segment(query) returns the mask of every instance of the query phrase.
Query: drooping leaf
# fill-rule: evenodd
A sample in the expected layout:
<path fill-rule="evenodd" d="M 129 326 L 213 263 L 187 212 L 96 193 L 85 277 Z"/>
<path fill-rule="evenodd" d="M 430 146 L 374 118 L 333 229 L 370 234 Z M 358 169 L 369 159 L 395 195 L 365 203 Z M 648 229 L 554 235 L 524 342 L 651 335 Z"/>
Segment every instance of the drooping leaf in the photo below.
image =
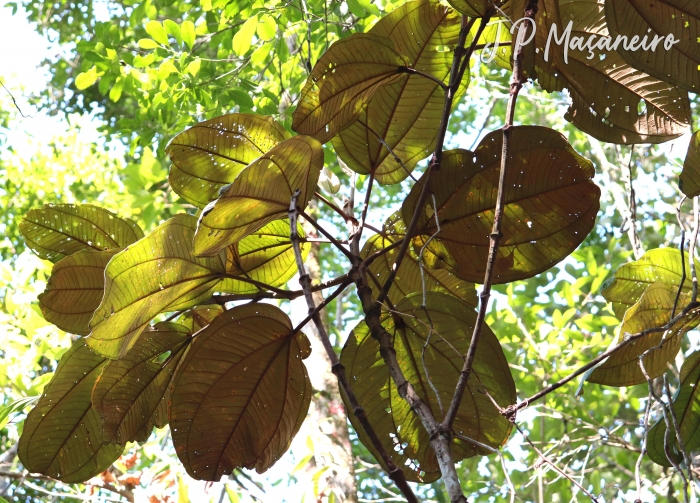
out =
<path fill-rule="evenodd" d="M 625 48 L 626 43 L 620 44 L 618 51 L 629 64 L 659 79 L 696 94 L 700 91 L 700 46 L 697 42 L 697 35 L 700 31 L 700 4 L 691 0 L 655 0 L 648 3 L 634 0 L 606 0 L 605 5 L 605 14 L 611 37 L 624 36 L 631 42 L 635 36 L 646 47 L 658 37 L 662 40 L 653 51 L 640 48 L 638 43 L 632 44 Z M 670 36 L 679 42 L 666 49 L 666 40 Z"/>
<path fill-rule="evenodd" d="M 112 250 L 99 252 L 85 250 L 70 255 L 58 261 L 54 266 L 45 291 L 38 296 L 39 306 L 45 319 L 65 331 L 81 335 L 87 335 L 90 331 L 89 322 L 94 312 L 99 306 L 104 290 L 104 272 L 108 262 L 118 251 Z"/>
<path fill-rule="evenodd" d="M 168 422 L 167 405 L 170 393 L 170 384 L 177 366 L 187 347 L 190 332 L 187 327 L 174 323 L 165 322 L 146 329 L 133 347 L 121 360 L 109 360 L 98 377 L 92 392 L 92 405 L 101 418 L 103 443 L 115 443 L 123 445 L 133 441 L 146 441 L 154 426 L 162 429 Z"/>
<path fill-rule="evenodd" d="M 311 385 L 302 359 L 309 355 L 310 345 L 304 334 L 292 335 L 293 328 L 289 319 L 280 309 L 268 304 L 237 306 L 219 316 L 195 338 L 174 379 L 170 413 L 170 424 L 176 452 L 189 474 L 196 479 L 217 481 L 237 468 L 255 468 L 260 474 L 272 466 L 287 449 L 306 416 L 311 396 Z"/>
<path fill-rule="evenodd" d="M 700 312 L 692 311 L 669 331 L 649 334 L 629 344 L 611 356 L 600 366 L 595 369 L 589 378 L 589 382 L 611 386 L 628 386 L 645 383 L 646 379 L 639 365 L 638 358 L 649 350 L 658 346 L 664 341 L 661 348 L 650 351 L 643 359 L 644 367 L 650 378 L 654 379 L 664 373 L 679 351 L 683 335 L 699 323 Z M 678 288 L 664 283 L 654 283 L 648 286 L 637 303 L 626 311 L 620 330 L 620 337 L 630 334 L 636 334 L 648 329 L 662 326 L 670 322 Z M 677 307 L 676 314 L 689 303 L 689 296 L 685 294 L 680 297 Z"/>
<path fill-rule="evenodd" d="M 236 113 L 223 116 L 199 123 L 175 137 L 165 150 L 172 162 L 169 180 L 172 189 L 185 200 L 201 208 L 218 197 L 220 188 L 231 183 L 246 166 L 276 145 L 290 137 L 285 129 L 270 117 L 260 115 Z"/>
<path fill-rule="evenodd" d="M 207 326 L 219 315 L 224 312 L 224 308 L 220 305 L 214 304 L 209 305 L 204 305 L 196 306 L 188 310 L 176 319 L 176 323 L 186 326 L 191 333 L 196 333 L 203 328 Z"/>
<path fill-rule="evenodd" d="M 527 49 L 534 50 L 534 62 L 538 82 L 548 92 L 568 90 L 572 101 L 565 118 L 583 131 L 603 141 L 621 144 L 659 143 L 671 140 L 687 133 L 690 122 L 690 105 L 687 94 L 673 85 L 653 77 L 626 63 L 619 53 L 599 45 L 594 49 L 581 48 L 576 44 L 576 40 L 588 41 L 591 36 L 597 43 L 609 36 L 604 13 L 604 2 L 596 0 L 544 0 L 536 17 L 537 29 L 534 45 L 530 44 Z M 562 36 L 571 21 L 571 43 L 558 43 L 550 34 L 556 30 L 556 37 Z M 514 12 L 519 12 L 521 17 L 525 0 L 516 0 L 513 5 Z"/>
<path fill-rule="evenodd" d="M 143 237 L 143 232 L 136 223 L 128 219 L 121 218 L 109 211 L 99 207 L 87 204 L 82 205 L 63 204 L 59 205 L 46 205 L 40 209 L 30 210 L 20 224 L 20 229 L 26 240 L 27 246 L 43 259 L 55 262 L 67 256 L 82 250 L 92 250 L 103 251 L 108 249 L 123 248 L 135 242 Z"/>
<path fill-rule="evenodd" d="M 420 397 L 430 408 L 434 416 L 440 420 L 449 405 L 464 362 L 462 355 L 467 353 L 477 313 L 468 305 L 456 298 L 442 293 L 428 292 L 427 297 L 427 314 L 420 306 L 423 297 L 420 293 L 407 296 L 395 308 L 402 313 L 397 322 L 385 313 L 382 324 L 392 336 L 398 362 L 407 379 L 412 383 Z M 345 366 L 360 404 L 364 409 L 376 432 L 397 465 L 403 467 L 408 481 L 429 482 L 439 478 L 440 472 L 425 429 L 407 404 L 400 396 L 379 353 L 379 345 L 371 336 L 366 324 L 362 321 L 352 332 L 341 354 L 341 361 Z M 484 387 L 500 405 L 514 402 L 515 386 L 505 357 L 498 341 L 488 326 L 484 326 L 474 363 L 474 374 L 467 387 L 454 424 L 454 432 L 495 448 L 499 447 L 509 436 L 511 425 L 497 410 L 484 392 Z M 455 461 L 488 452 L 455 436 L 451 445 L 452 456 Z M 350 416 L 359 437 L 376 458 L 380 459 L 359 423 Z M 440 395 L 443 411 L 429 382 L 423 366 L 422 351 L 426 341 L 425 363 L 430 379 Z"/>
<path fill-rule="evenodd" d="M 301 190 L 297 205 L 304 208 L 314 193 L 323 163 L 323 150 L 320 143 L 308 136 L 295 136 L 281 143 L 244 169 L 220 198 L 213 202 L 204 209 L 198 223 L 194 244 L 195 254 L 201 256 L 212 256 L 261 228 L 268 223 L 287 215 L 291 198 L 296 188 Z"/>
<path fill-rule="evenodd" d="M 694 352 L 684 361 L 680 374 L 681 384 L 673 400 L 673 406 L 680 430 L 681 437 L 688 452 L 696 451 L 700 443 L 700 397 L 698 393 L 700 389 L 700 352 Z M 647 450 L 650 459 L 660 465 L 669 467 L 673 466 L 666 456 L 664 446 L 664 440 L 667 428 L 662 416 L 648 433 Z M 682 462 L 683 456 L 676 440 L 675 432 L 672 425 L 670 449 L 671 457 L 678 463 Z"/>
<path fill-rule="evenodd" d="M 283 219 L 271 222 L 259 230 L 229 247 L 226 252 L 226 269 L 228 274 L 234 275 L 264 283 L 273 287 L 283 287 L 297 272 L 296 260 L 290 238 L 290 225 L 289 220 Z M 254 293 L 260 291 L 258 287 L 248 282 L 231 278 L 226 278 L 219 287 L 220 291 L 237 294 Z M 300 247 L 303 259 L 307 257 L 311 247 L 309 242 L 301 242 Z M 302 227 L 299 223 L 296 230 L 300 237 L 306 238 Z"/>
<path fill-rule="evenodd" d="M 643 255 L 639 260 L 623 265 L 615 272 L 614 276 L 603 285 L 602 294 L 612 305 L 613 310 L 618 318 L 622 319 L 627 309 L 637 303 L 648 286 L 657 282 L 666 284 L 677 289 L 681 282 L 683 267 L 679 250 L 668 248 L 652 249 Z M 692 288 L 688 255 L 684 252 L 686 279 L 683 285 L 683 290 L 688 293 Z"/>
<path fill-rule="evenodd" d="M 532 126 L 521 126 L 513 128 L 507 174 L 501 241 L 495 263 L 494 283 L 498 284 L 531 277 L 553 266 L 575 250 L 592 229 L 599 206 L 600 189 L 591 181 L 594 171 L 592 164 L 577 154 L 561 134 L 547 128 Z M 440 169 L 430 181 L 436 199 L 441 229 L 437 239 L 447 250 L 455 264 L 453 272 L 463 279 L 479 283 L 483 281 L 496 202 L 500 167 L 502 132 L 498 130 L 486 135 L 474 153 L 464 150 L 445 151 Z M 437 230 L 431 201 L 420 215 L 418 230 L 422 236 L 432 236 Z M 422 185 L 417 183 L 402 206 L 404 222 L 412 218 Z"/>
<path fill-rule="evenodd" d="M 679 187 L 684 194 L 689 197 L 694 197 L 700 195 L 700 131 L 694 133 L 690 141 L 689 148 L 684 162 L 683 169 L 680 175 L 680 180 Z"/>
<path fill-rule="evenodd" d="M 493 3 L 486 0 L 448 0 L 448 3 L 459 12 L 470 17 L 481 18 L 494 11 Z"/>
<path fill-rule="evenodd" d="M 387 38 L 368 33 L 358 33 L 338 41 L 331 46 L 316 63 L 301 93 L 299 101 L 293 117 L 292 129 L 298 133 L 312 136 L 322 143 L 328 142 L 338 131 L 348 126 L 357 119 L 362 109 L 380 86 L 390 84 L 406 76 L 400 69 L 408 65 L 407 59 L 398 52 L 393 42 Z"/>
<path fill-rule="evenodd" d="M 223 257 L 200 258 L 191 253 L 196 220 L 192 215 L 180 214 L 163 223 L 145 238 L 113 257 L 105 271 L 105 294 L 90 323 L 91 333 L 87 340 L 89 346 L 99 353 L 110 358 L 122 358 L 135 343 L 140 334 L 157 315 L 163 312 L 187 309 L 209 298 L 225 273 Z"/>
<path fill-rule="evenodd" d="M 425 282 L 425 288 L 427 292 L 440 292 L 449 294 L 460 299 L 470 306 L 477 307 L 478 303 L 474 284 L 460 279 L 446 269 L 431 269 L 425 266 L 423 272 Z M 394 304 L 398 303 L 409 294 L 423 291 L 423 283 L 418 258 L 414 254 L 408 253 L 403 260 L 388 295 L 388 299 Z M 375 260 L 368 268 L 368 273 L 372 275 L 377 282 L 370 279 L 369 284 L 373 291 L 374 296 L 376 297 L 392 269 L 399 247 L 395 247 Z M 375 235 L 367 239 L 360 256 L 364 259 L 376 252 L 384 249 L 396 241 L 396 237 Z"/>
<path fill-rule="evenodd" d="M 444 107 L 445 95 L 443 88 L 433 81 L 419 75 L 410 75 L 392 84 L 380 87 L 358 119 L 333 138 L 333 146 L 337 154 L 350 168 L 365 175 L 374 172 L 376 180 L 384 184 L 397 183 L 408 177 L 417 163 L 433 151 Z M 456 46 L 460 30 L 460 15 L 434 0 L 419 0 L 406 3 L 381 19 L 369 32 L 390 39 L 408 60 L 410 66 L 444 81 L 449 75 L 453 57 L 453 52 L 444 50 Z M 383 140 L 401 161 L 397 161 L 377 136 Z M 469 78 L 465 77 L 460 93 L 466 88 Z"/>
<path fill-rule="evenodd" d="M 85 343 L 85 339 L 78 339 L 62 357 L 52 379 L 46 387 L 38 403 L 28 415 L 19 441 L 18 454 L 25 469 L 32 473 L 40 473 L 67 483 L 83 482 L 105 470 L 121 455 L 124 447 L 114 444 L 106 445 L 102 443 L 99 414 L 91 407 L 91 390 L 106 360 L 92 351 Z"/>

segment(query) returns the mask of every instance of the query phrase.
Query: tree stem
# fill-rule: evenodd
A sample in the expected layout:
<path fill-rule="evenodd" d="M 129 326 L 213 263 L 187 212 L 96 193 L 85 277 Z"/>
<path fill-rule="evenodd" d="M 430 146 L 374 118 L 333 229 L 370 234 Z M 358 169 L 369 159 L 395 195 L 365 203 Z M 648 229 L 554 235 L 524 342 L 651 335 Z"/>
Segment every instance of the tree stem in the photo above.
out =
<path fill-rule="evenodd" d="M 310 278 L 306 271 L 304 264 L 300 246 L 299 237 L 296 230 L 299 211 L 296 203 L 300 192 L 297 188 L 291 200 L 289 212 L 290 227 L 291 231 L 290 236 L 299 273 L 299 278 L 309 311 L 309 317 L 313 320 L 331 364 L 331 368 L 343 392 L 348 399 L 354 415 L 359 420 L 382 459 L 387 470 L 389 478 L 393 481 L 409 503 L 418 503 L 418 500 L 406 480 L 404 472 L 394 463 L 372 426 L 364 410 L 360 405 L 346 375 L 344 366 L 340 362 L 331 343 L 327 332 L 319 314 L 320 310 L 315 303 L 310 286 Z"/>

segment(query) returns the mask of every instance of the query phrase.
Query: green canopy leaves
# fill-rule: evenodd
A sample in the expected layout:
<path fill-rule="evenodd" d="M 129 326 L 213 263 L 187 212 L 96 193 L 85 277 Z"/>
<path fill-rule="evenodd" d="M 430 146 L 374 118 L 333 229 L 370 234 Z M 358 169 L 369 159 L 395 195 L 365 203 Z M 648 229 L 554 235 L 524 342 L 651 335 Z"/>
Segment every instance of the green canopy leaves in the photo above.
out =
<path fill-rule="evenodd" d="M 592 229 L 599 206 L 600 189 L 591 181 L 594 171 L 592 164 L 577 154 L 562 135 L 550 129 L 532 126 L 513 127 L 505 192 L 505 205 L 501 240 L 495 264 L 494 284 L 498 284 L 531 277 L 553 266 L 575 250 Z M 454 261 L 453 273 L 466 280 L 476 282 L 483 281 L 496 202 L 502 145 L 502 131 L 494 131 L 484 138 L 474 153 L 464 150 L 445 151 L 440 169 L 429 181 L 436 199 L 440 228 L 437 241 L 443 245 Z M 419 233 L 429 237 L 437 232 L 434 216 L 435 210 L 430 203 L 419 217 Z M 404 221 L 411 221 L 422 186 L 417 183 L 403 204 L 402 212 Z"/>
<path fill-rule="evenodd" d="M 401 68 L 409 65 L 408 59 L 398 52 L 393 42 L 387 38 L 370 33 L 352 35 L 333 44 L 316 63 L 303 89 L 293 117 L 292 129 L 298 133 L 312 136 L 322 143 L 327 142 L 339 131 L 348 126 L 357 118 L 364 107 L 380 86 L 390 84 L 401 78 Z"/>
<path fill-rule="evenodd" d="M 90 331 L 89 322 L 94 312 L 99 306 L 104 290 L 104 273 L 108 262 L 118 252 L 114 250 L 100 252 L 84 250 L 77 252 L 58 261 L 53 267 L 46 289 L 38 298 L 40 308 L 45 319 L 65 331 L 86 336 Z"/>
<path fill-rule="evenodd" d="M 427 292 L 427 311 L 420 307 L 422 294 L 410 294 L 395 307 L 401 314 L 394 317 L 384 314 L 382 324 L 392 336 L 398 362 L 407 380 L 411 382 L 422 400 L 429 406 L 436 419 L 440 420 L 449 404 L 464 362 L 462 355 L 467 353 L 477 313 L 467 304 L 452 296 L 434 292 Z M 379 437 L 397 465 L 403 467 L 408 480 L 428 482 L 437 479 L 440 473 L 427 433 L 408 405 L 400 396 L 379 353 L 379 345 L 370 335 L 368 327 L 363 321 L 352 332 L 341 354 L 341 361 L 345 366 L 359 401 Z M 515 402 L 515 386 L 499 342 L 489 328 L 485 326 L 479 343 L 473 369 L 478 379 L 470 380 L 452 429 L 458 434 L 496 448 L 508 438 L 512 426 L 498 411 L 484 392 L 485 387 L 498 404 Z M 479 447 L 455 436 L 451 445 L 452 456 L 456 461 L 479 454 L 488 454 Z M 358 421 L 349 416 L 364 445 L 380 459 Z M 440 403 L 430 383 L 438 390 Z M 421 353 L 426 346 L 424 361 Z"/>
<path fill-rule="evenodd" d="M 310 344 L 303 333 L 293 334 L 290 320 L 280 309 L 268 304 L 237 306 L 219 316 L 195 338 L 175 377 L 171 401 L 170 418 L 173 440 L 177 454 L 190 475 L 198 479 L 216 481 L 236 468 L 255 468 L 260 474 L 271 466 L 287 449 L 306 416 L 311 396 L 311 385 L 302 359 L 310 353 Z"/>
<path fill-rule="evenodd" d="M 28 415 L 19 441 L 18 454 L 25 469 L 34 473 L 41 473 L 68 483 L 85 481 L 108 468 L 122 454 L 123 446 L 114 444 L 104 445 L 102 439 L 99 414 L 91 407 L 91 391 L 106 361 L 86 346 L 85 339 L 78 339 L 63 356 L 52 379 L 46 387 L 38 403 Z"/>
<path fill-rule="evenodd" d="M 63 205 L 47 205 L 40 209 L 32 210 L 26 214 L 20 225 L 20 229 L 26 240 L 28 246 L 41 258 L 55 262 L 67 256 L 82 250 L 95 250 L 99 251 L 123 248 L 135 242 L 143 237 L 143 232 L 135 222 L 121 218 L 109 211 L 89 204 L 81 205 L 67 204 Z"/>
<path fill-rule="evenodd" d="M 163 312 L 181 310 L 194 306 L 210 297 L 225 273 L 224 261 L 221 256 L 209 258 L 198 258 L 192 252 L 192 244 L 195 228 L 195 217 L 182 214 L 174 217 L 159 226 L 145 238 L 134 245 L 114 256 L 105 270 L 105 294 L 90 323 L 91 332 L 87 342 L 95 351 L 110 358 L 122 358 L 135 343 L 139 335 L 157 315 Z"/>
<path fill-rule="evenodd" d="M 297 136 L 282 142 L 243 170 L 228 188 L 222 193 L 221 197 L 204 209 L 198 223 L 194 244 L 195 254 L 199 256 L 213 256 L 272 221 L 286 216 L 293 193 L 298 188 L 301 192 L 298 199 L 299 207 L 304 208 L 314 193 L 323 163 L 323 150 L 320 143 L 308 136 Z"/>
<path fill-rule="evenodd" d="M 132 441 L 146 441 L 154 426 L 161 428 L 167 424 L 168 418 L 167 409 L 171 380 L 177 366 L 187 347 L 191 332 L 184 326 L 174 323 L 163 322 L 146 329 L 130 351 L 121 360 L 111 360 L 105 365 L 94 386 L 92 393 L 92 405 L 101 418 L 103 443 L 114 443 L 123 445 Z"/>
<path fill-rule="evenodd" d="M 170 171 L 169 182 L 174 191 L 187 201 L 201 208 L 218 197 L 219 189 L 232 182 L 241 171 L 250 163 L 290 136 L 283 127 L 270 117 L 253 114 L 239 114 L 226 115 L 199 123 L 175 137 L 167 147 L 166 152 L 173 163 Z"/>
<path fill-rule="evenodd" d="M 397 183 L 408 177 L 416 164 L 433 150 L 443 111 L 445 98 L 444 89 L 435 82 L 421 75 L 408 75 L 394 83 L 380 87 L 360 115 L 359 119 L 335 136 L 332 143 L 337 154 L 351 169 L 363 174 L 374 173 L 377 181 L 384 184 Z M 449 75 L 453 54 L 443 48 L 456 46 L 460 29 L 460 18 L 455 12 L 434 0 L 420 0 L 406 3 L 384 17 L 369 32 L 390 39 L 408 60 L 411 67 L 444 81 Z M 394 152 L 392 156 L 386 145 Z M 469 79 L 465 79 L 464 89 Z"/>

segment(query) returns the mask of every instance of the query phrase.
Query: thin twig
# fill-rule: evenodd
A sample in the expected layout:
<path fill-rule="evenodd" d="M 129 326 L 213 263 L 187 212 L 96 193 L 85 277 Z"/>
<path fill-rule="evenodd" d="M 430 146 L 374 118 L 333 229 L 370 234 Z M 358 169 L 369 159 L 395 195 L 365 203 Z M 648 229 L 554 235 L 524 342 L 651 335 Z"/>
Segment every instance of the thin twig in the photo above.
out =
<path fill-rule="evenodd" d="M 321 233 L 329 239 L 334 246 L 351 260 L 352 263 L 353 258 L 353 254 L 347 249 L 334 237 L 319 224 L 314 218 L 310 216 L 302 210 L 298 211 L 304 218 L 308 222 Z"/>
<path fill-rule="evenodd" d="M 545 463 L 549 465 L 562 476 L 570 481 L 595 503 L 599 503 L 597 498 L 581 485 L 573 478 L 561 469 L 543 453 L 537 448 L 520 427 L 517 423 L 513 423 L 526 441 Z"/>
<path fill-rule="evenodd" d="M 339 385 L 348 399 L 355 416 L 360 422 L 375 448 L 380 455 L 386 467 L 389 476 L 410 503 L 418 503 L 417 498 L 408 484 L 402 470 L 397 467 L 374 430 L 362 407 L 361 407 L 347 378 L 344 367 L 339 361 L 319 314 L 320 310 L 315 304 L 310 287 L 310 278 L 306 271 L 304 264 L 297 233 L 297 221 L 299 213 L 297 202 L 300 192 L 297 188 L 291 199 L 289 213 L 290 226 L 291 232 L 290 236 L 299 273 L 299 281 L 302 287 L 309 311 L 309 316 L 313 321 L 317 329 L 331 364 L 332 372 L 336 375 Z"/>
<path fill-rule="evenodd" d="M 507 171 L 510 154 L 510 148 L 517 97 L 523 85 L 522 63 L 523 59 L 522 45 L 528 33 L 528 29 L 534 29 L 528 24 L 528 28 L 519 30 L 518 34 L 520 51 L 514 57 L 513 74 L 503 134 L 499 181 L 492 231 L 489 237 L 490 242 L 483 287 L 480 297 L 479 309 L 469 347 L 461 373 L 448 411 L 443 421 L 443 428 L 451 430 L 472 370 L 473 364 L 483 327 L 495 272 L 496 257 L 502 236 L 501 225 L 505 203 Z M 538 0 L 530 0 L 525 9 L 525 17 L 534 20 L 535 16 L 538 11 Z"/>
<path fill-rule="evenodd" d="M 681 232 L 680 255 L 682 270 L 682 274 L 681 278 L 674 302 L 673 309 L 672 308 L 671 320 L 675 316 L 677 305 L 679 301 L 686 278 L 685 257 L 684 248 L 685 234 L 685 230 L 682 229 Z"/>
<path fill-rule="evenodd" d="M 628 164 L 629 180 L 629 193 L 628 204 L 630 216 L 629 217 L 629 235 L 635 258 L 638 261 L 644 254 L 644 250 L 637 230 L 636 219 L 637 215 L 636 208 L 636 196 L 633 184 L 633 171 L 632 164 L 635 145 L 631 145 L 630 156 Z"/>
<path fill-rule="evenodd" d="M 698 291 L 698 280 L 695 262 L 695 250 L 697 242 L 698 234 L 700 230 L 700 208 L 698 202 L 698 197 L 694 197 L 693 200 L 694 226 L 693 232 L 689 248 L 689 257 L 690 269 L 692 280 L 692 294 L 691 303 L 695 303 L 697 301 Z"/>
<path fill-rule="evenodd" d="M 625 333 L 622 342 L 598 355 L 595 359 L 580 367 L 566 377 L 550 385 L 528 398 L 518 404 L 514 404 L 505 409 L 505 415 L 510 416 L 518 411 L 527 407 L 531 404 L 573 380 L 631 343 L 650 334 L 655 333 L 664 332 L 672 327 L 680 321 L 692 310 L 700 307 L 700 304 L 691 302 L 678 314 L 668 323 L 660 327 L 653 327 L 634 334 Z"/>
<path fill-rule="evenodd" d="M 462 440 L 473 444 L 499 456 L 504 474 L 506 479 L 509 490 L 510 496 L 510 503 L 514 503 L 516 496 L 515 488 L 510 478 L 506 465 L 504 456 L 500 450 L 487 445 L 473 439 L 460 434 L 455 433 L 454 436 Z"/>
<path fill-rule="evenodd" d="M 637 500 L 641 501 L 642 482 L 641 479 L 641 465 L 644 457 L 647 452 L 647 448 L 649 428 L 649 418 L 651 409 L 652 397 L 650 393 L 647 399 L 647 401 L 643 418 L 643 426 L 644 430 L 642 442 L 641 451 L 635 465 L 635 478 L 637 493 Z"/>

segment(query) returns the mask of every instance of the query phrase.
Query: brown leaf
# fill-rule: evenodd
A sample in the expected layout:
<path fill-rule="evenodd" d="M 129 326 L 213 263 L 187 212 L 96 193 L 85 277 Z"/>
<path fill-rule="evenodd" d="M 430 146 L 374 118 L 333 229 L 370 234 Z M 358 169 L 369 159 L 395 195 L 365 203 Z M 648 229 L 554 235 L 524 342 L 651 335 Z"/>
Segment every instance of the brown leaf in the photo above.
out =
<path fill-rule="evenodd" d="M 694 133 L 690 141 L 689 148 L 684 162 L 683 169 L 681 173 L 679 186 L 682 192 L 687 196 L 691 198 L 700 195 L 700 131 Z"/>
<path fill-rule="evenodd" d="M 550 129 L 532 126 L 518 126 L 512 131 L 501 239 L 495 266 L 494 284 L 498 284 L 531 277 L 553 266 L 575 250 L 592 229 L 599 206 L 600 189 L 591 181 L 594 171 L 592 164 L 577 154 L 562 135 Z M 445 151 L 440 169 L 431 180 L 440 222 L 440 233 L 435 237 L 446 249 L 455 265 L 452 269 L 459 278 L 478 283 L 483 282 L 496 203 L 502 145 L 502 131 L 498 130 L 486 136 L 474 153 L 464 150 Z M 432 236 L 437 230 L 431 201 L 420 216 L 418 231 L 424 236 Z M 412 218 L 422 184 L 416 184 L 402 206 L 404 222 Z"/>
<path fill-rule="evenodd" d="M 700 323 L 700 312 L 695 311 L 688 314 L 685 318 L 668 331 L 649 334 L 629 344 L 608 358 L 603 364 L 596 368 L 589 378 L 589 382 L 612 386 L 629 386 L 637 384 L 646 383 L 646 379 L 639 365 L 639 357 L 651 349 L 657 347 L 664 341 L 661 348 L 650 351 L 643 359 L 645 369 L 652 380 L 667 371 L 667 364 L 673 361 L 680 349 L 683 335 Z M 630 334 L 635 334 L 651 328 L 661 327 L 670 321 L 678 288 L 664 283 L 653 283 L 646 288 L 639 301 L 626 312 L 620 328 L 620 337 Z M 677 305 L 676 314 L 689 303 L 689 294 L 683 294 Z"/>
<path fill-rule="evenodd" d="M 650 43 L 657 37 L 662 37 L 664 41 L 658 44 L 655 51 L 639 49 L 635 50 L 630 46 L 627 51 L 622 43 L 618 50 L 624 59 L 635 67 L 661 80 L 696 94 L 700 91 L 700 73 L 698 69 L 700 62 L 700 46 L 697 42 L 697 35 L 700 31 L 700 3 L 686 0 L 657 0 L 646 2 L 634 0 L 606 0 L 605 5 L 605 14 L 611 37 L 624 36 L 631 42 L 636 35 L 638 41 Z M 672 46 L 669 51 L 665 50 L 665 40 L 670 34 L 680 42 Z"/>
<path fill-rule="evenodd" d="M 65 331 L 86 336 L 90 331 L 89 322 L 94 312 L 99 306 L 104 290 L 104 271 L 110 259 L 116 254 L 117 250 L 98 252 L 85 250 L 70 255 L 60 260 L 53 266 L 51 275 L 44 292 L 38 296 L 39 306 L 45 319 Z"/>
<path fill-rule="evenodd" d="M 67 204 L 51 205 L 29 211 L 20 224 L 20 229 L 28 245 L 40 258 L 54 262 L 79 251 L 88 250 L 100 251 L 123 248 L 135 242 L 143 237 L 143 232 L 136 223 L 128 219 L 121 218 L 112 212 L 99 207 L 87 204 L 81 205 Z"/>
<path fill-rule="evenodd" d="M 122 359 L 108 361 L 97 380 L 92 392 L 92 405 L 101 417 L 103 442 L 122 444 L 134 441 L 146 441 L 154 426 L 162 429 L 167 423 L 167 405 L 172 377 L 178 364 L 186 349 L 190 334 L 188 327 L 174 323 L 159 323 L 143 332 L 134 346 Z"/>
<path fill-rule="evenodd" d="M 190 203 L 201 208 L 218 197 L 219 190 L 224 186 L 231 183 L 242 170 L 253 161 L 290 136 L 285 129 L 270 117 L 253 114 L 234 113 L 222 116 L 199 123 L 175 137 L 165 150 L 172 162 L 169 178 L 170 185 L 177 194 Z"/>
<path fill-rule="evenodd" d="M 305 366 L 301 361 L 308 353 L 309 343 L 304 334 L 293 335 L 291 321 L 280 309 L 268 304 L 238 306 L 222 314 L 196 336 L 174 379 L 170 413 L 170 425 L 177 454 L 189 474 L 196 479 L 216 481 L 236 468 L 255 468 L 260 474 L 272 466 L 287 449 L 306 416 L 311 396 L 311 387 Z"/>
<path fill-rule="evenodd" d="M 18 454 L 25 469 L 32 473 L 40 473 L 67 483 L 83 482 L 103 472 L 122 454 L 123 447 L 115 444 L 103 445 L 101 434 L 99 414 L 91 407 L 91 389 L 107 360 L 89 349 L 82 338 L 77 340 L 61 359 L 53 377 L 45 389 L 38 403 L 28 415 L 19 441 Z"/>
<path fill-rule="evenodd" d="M 333 140 L 333 146 L 337 154 L 354 171 L 364 174 L 374 173 L 377 181 L 384 184 L 397 183 L 408 177 L 418 162 L 426 157 L 433 151 L 443 112 L 445 97 L 444 89 L 431 80 L 419 75 L 410 75 L 392 84 L 380 87 L 356 122 L 341 131 Z M 421 0 L 406 3 L 385 16 L 369 32 L 390 39 L 408 60 L 410 66 L 444 81 L 449 76 L 453 53 L 444 49 L 456 47 L 460 30 L 460 17 L 452 10 L 434 0 Z M 460 89 L 460 96 L 468 85 L 469 79 L 467 75 Z M 383 140 L 400 160 L 395 158 L 377 136 Z"/>
<path fill-rule="evenodd" d="M 199 220 L 194 242 L 195 254 L 199 256 L 213 256 L 273 221 L 285 217 L 288 212 L 290 201 L 295 189 L 301 189 L 297 204 L 304 209 L 314 193 L 323 163 L 323 150 L 322 145 L 309 136 L 295 136 L 281 143 L 244 169 L 229 187 L 219 198 L 204 209 Z"/>
<path fill-rule="evenodd" d="M 383 315 L 381 323 L 392 336 L 398 362 L 407 379 L 438 420 L 442 418 L 450 402 L 464 362 L 463 355 L 467 353 L 477 313 L 468 305 L 456 298 L 442 293 L 427 292 L 427 310 L 421 309 L 422 297 L 421 293 L 408 295 L 395 308 L 401 315 Z M 341 354 L 341 361 L 345 366 L 359 402 L 396 465 L 403 468 L 408 480 L 419 482 L 430 482 L 440 477 L 440 471 L 426 431 L 405 400 L 400 397 L 379 352 L 379 345 L 370 335 L 368 327 L 363 321 L 353 330 Z M 501 406 L 515 401 L 515 386 L 501 346 L 489 327 L 485 324 L 474 362 L 474 378 L 470 380 L 457 414 L 453 429 L 456 433 L 496 448 L 509 438 L 511 423 L 501 415 L 484 392 L 485 388 Z M 489 452 L 455 436 L 451 445 L 452 458 L 457 461 L 479 454 L 484 456 Z M 354 416 L 349 416 L 361 441 L 377 458 L 381 459 Z M 425 359 L 426 374 L 422 358 L 423 347 L 427 344 Z M 438 390 L 442 409 L 430 382 Z"/>
<path fill-rule="evenodd" d="M 310 135 L 322 143 L 327 142 L 339 131 L 348 126 L 357 119 L 363 107 L 371 98 L 380 86 L 390 84 L 405 76 L 400 69 L 409 65 L 405 57 L 398 52 L 392 41 L 384 37 L 368 33 L 358 33 L 335 42 L 316 63 L 301 93 L 299 101 L 293 117 L 292 129 L 300 134 Z"/>

